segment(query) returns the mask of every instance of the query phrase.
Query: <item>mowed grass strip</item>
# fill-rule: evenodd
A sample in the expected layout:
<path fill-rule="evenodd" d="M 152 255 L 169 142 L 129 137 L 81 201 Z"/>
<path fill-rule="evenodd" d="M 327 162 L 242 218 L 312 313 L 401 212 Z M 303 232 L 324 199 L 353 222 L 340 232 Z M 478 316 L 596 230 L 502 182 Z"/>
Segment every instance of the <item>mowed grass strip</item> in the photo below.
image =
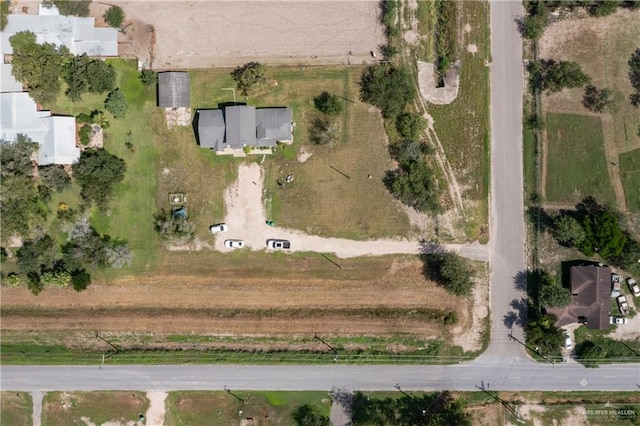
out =
<path fill-rule="evenodd" d="M 0 393 L 1 408 L 0 406 L 0 424 L 5 425 L 28 425 L 32 424 L 33 401 L 31 395 L 26 392 L 12 392 L 4 391 Z"/>
<path fill-rule="evenodd" d="M 587 196 L 594 196 L 600 203 L 614 203 L 615 199 L 607 168 L 604 147 L 601 119 L 597 117 L 571 114 L 547 114 L 546 127 L 548 139 L 546 185 L 546 197 L 548 201 L 553 202 L 575 203 Z"/>
<path fill-rule="evenodd" d="M 270 424 L 286 426 L 296 424 L 292 417 L 292 413 L 299 405 L 308 404 L 316 406 L 323 414 L 329 416 L 331 400 L 327 392 L 260 392 L 237 390 L 229 392 L 215 391 L 210 392 L 196 391 L 169 392 L 165 404 L 166 409 L 165 424 L 179 426 L 202 425 L 223 426 L 238 424 L 238 419 L 253 419 L 254 424 Z"/>
<path fill-rule="evenodd" d="M 633 212 L 640 212 L 640 149 L 637 149 L 620 155 L 620 167 L 623 185 L 628 209 Z"/>
<path fill-rule="evenodd" d="M 46 394 L 43 401 L 42 418 L 43 425 L 50 426 L 62 426 L 86 423 L 81 418 L 87 418 L 91 423 L 101 425 L 111 421 L 115 424 L 132 424 L 139 421 L 140 414 L 145 415 L 150 403 L 144 392 L 132 391 L 124 392 L 106 391 L 104 392 L 51 392 Z"/>

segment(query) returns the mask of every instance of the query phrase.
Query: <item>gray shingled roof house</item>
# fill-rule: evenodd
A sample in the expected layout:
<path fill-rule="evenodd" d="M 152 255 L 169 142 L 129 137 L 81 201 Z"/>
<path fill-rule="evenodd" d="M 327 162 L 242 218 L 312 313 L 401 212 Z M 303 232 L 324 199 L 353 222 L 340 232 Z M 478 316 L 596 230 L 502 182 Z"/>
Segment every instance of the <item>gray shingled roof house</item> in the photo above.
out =
<path fill-rule="evenodd" d="M 161 72 L 158 76 L 158 106 L 165 108 L 190 107 L 190 82 L 188 73 L 184 72 Z"/>
<path fill-rule="evenodd" d="M 290 108 L 283 107 L 271 108 L 255 108 L 254 106 L 241 105 L 237 106 L 228 106 L 223 109 L 211 110 L 196 110 L 198 139 L 201 147 L 213 149 L 220 154 L 231 154 L 246 147 L 273 147 L 278 142 L 292 142 L 292 112 Z"/>
<path fill-rule="evenodd" d="M 548 309 L 559 318 L 555 326 L 561 327 L 573 323 L 585 323 L 589 329 L 609 329 L 609 318 L 611 302 L 610 297 L 612 281 L 612 272 L 610 267 L 589 265 L 587 266 L 574 266 L 570 268 L 570 278 L 572 298 L 570 303 L 567 307 Z"/>

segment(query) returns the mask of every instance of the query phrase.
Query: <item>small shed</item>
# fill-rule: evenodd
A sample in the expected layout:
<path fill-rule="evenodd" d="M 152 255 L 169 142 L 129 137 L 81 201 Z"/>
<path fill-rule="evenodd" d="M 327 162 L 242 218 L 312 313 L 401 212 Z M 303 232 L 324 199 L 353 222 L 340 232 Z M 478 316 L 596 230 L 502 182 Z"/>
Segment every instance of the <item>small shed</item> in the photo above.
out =
<path fill-rule="evenodd" d="M 187 72 L 161 72 L 158 77 L 158 106 L 164 108 L 178 108 L 182 107 L 186 108 L 190 107 L 190 80 Z"/>

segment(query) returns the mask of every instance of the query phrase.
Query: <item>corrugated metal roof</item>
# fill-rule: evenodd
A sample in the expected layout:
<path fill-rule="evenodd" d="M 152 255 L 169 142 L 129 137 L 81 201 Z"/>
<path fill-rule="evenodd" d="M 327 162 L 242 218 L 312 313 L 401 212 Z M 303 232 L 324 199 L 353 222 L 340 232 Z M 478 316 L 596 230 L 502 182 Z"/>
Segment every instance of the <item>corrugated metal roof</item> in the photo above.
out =
<path fill-rule="evenodd" d="M 158 106 L 166 108 L 186 107 L 190 107 L 190 82 L 188 73 L 184 72 L 161 72 L 158 77 Z"/>
<path fill-rule="evenodd" d="M 15 79 L 12 74 L 12 65 L 2 63 L 0 66 L 0 93 L 17 92 L 22 92 L 23 88 L 22 84 Z"/>

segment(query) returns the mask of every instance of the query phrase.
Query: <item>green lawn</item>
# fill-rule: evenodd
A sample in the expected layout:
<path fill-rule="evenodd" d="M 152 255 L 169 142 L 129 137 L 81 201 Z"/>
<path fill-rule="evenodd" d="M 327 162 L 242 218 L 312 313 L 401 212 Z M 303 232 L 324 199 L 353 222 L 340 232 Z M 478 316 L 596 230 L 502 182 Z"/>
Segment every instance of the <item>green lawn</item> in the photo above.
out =
<path fill-rule="evenodd" d="M 0 393 L 0 400 L 1 404 L 0 411 L 0 425 L 32 425 L 33 400 L 30 394 L 26 392 L 11 392 L 5 391 Z"/>
<path fill-rule="evenodd" d="M 628 209 L 633 212 L 640 212 L 640 149 L 637 149 L 620 155 L 620 166 L 624 190 Z"/>
<path fill-rule="evenodd" d="M 107 392 L 51 392 L 46 394 L 43 401 L 42 420 L 42 426 L 65 426 L 73 424 L 83 424 L 82 418 L 86 418 L 94 424 L 101 425 L 107 422 L 120 422 L 119 424 L 138 421 L 141 414 L 145 415 L 149 407 L 149 401 L 146 397 L 145 393 L 133 391 L 123 392 L 109 391 Z"/>
<path fill-rule="evenodd" d="M 546 197 L 548 201 L 555 202 L 574 203 L 588 196 L 594 196 L 599 202 L 611 204 L 615 203 L 615 196 L 609 178 L 605 156 L 601 119 L 597 117 L 569 114 L 548 114 L 546 120 L 548 140 L 547 170 L 546 177 Z"/>
<path fill-rule="evenodd" d="M 115 187 L 115 191 L 107 209 L 103 211 L 93 208 L 91 220 L 93 224 L 100 233 L 127 240 L 134 253 L 133 266 L 124 270 L 126 274 L 132 271 L 146 271 L 155 263 L 159 240 L 153 228 L 152 216 L 155 211 L 156 196 L 158 148 L 153 137 L 150 118 L 157 109 L 155 105 L 155 88 L 143 86 L 139 80 L 135 61 L 117 60 L 108 60 L 116 68 L 118 77 L 117 84 L 124 92 L 130 108 L 128 115 L 124 119 L 116 120 L 107 113 L 111 125 L 106 131 L 104 148 L 112 154 L 126 160 L 127 168 L 124 181 Z M 84 94 L 82 101 L 74 103 L 61 93 L 54 105 L 49 106 L 55 112 L 77 115 L 82 112 L 87 113 L 95 109 L 104 110 L 104 95 Z M 59 202 L 65 202 L 74 209 L 79 203 L 79 187 L 75 187 L 56 196 L 51 204 L 54 218 Z M 51 229 L 53 234 L 61 237 L 57 219 L 51 219 Z M 125 146 L 126 141 L 133 144 L 133 152 Z M 106 271 L 107 274 L 122 273 L 118 271 Z"/>
<path fill-rule="evenodd" d="M 528 198 L 533 194 L 537 192 L 536 184 L 537 182 L 537 171 L 536 140 L 534 131 L 525 126 L 523 129 L 523 149 L 525 198 L 525 202 L 529 202 Z"/>
<path fill-rule="evenodd" d="M 241 424 L 244 419 L 253 418 L 256 424 L 293 425 L 292 413 L 299 405 L 306 404 L 314 405 L 324 414 L 328 416 L 330 411 L 331 401 L 327 392 L 260 392 L 236 390 L 230 389 L 230 392 L 217 391 L 203 392 L 192 391 L 170 392 L 165 402 L 166 406 L 165 425 L 177 426 L 204 425 L 216 425 L 225 426 L 235 424 Z"/>

